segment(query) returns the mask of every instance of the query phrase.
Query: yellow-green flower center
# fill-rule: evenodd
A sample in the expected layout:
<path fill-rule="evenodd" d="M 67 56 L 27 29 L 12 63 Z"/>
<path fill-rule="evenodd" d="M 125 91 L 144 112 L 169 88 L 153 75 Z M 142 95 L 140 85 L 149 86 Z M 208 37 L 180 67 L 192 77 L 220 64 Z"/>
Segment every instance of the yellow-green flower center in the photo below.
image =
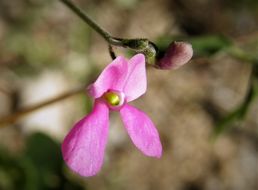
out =
<path fill-rule="evenodd" d="M 104 98 L 110 105 L 114 106 L 118 106 L 120 103 L 120 99 L 119 95 L 113 92 L 107 92 L 104 94 Z"/>

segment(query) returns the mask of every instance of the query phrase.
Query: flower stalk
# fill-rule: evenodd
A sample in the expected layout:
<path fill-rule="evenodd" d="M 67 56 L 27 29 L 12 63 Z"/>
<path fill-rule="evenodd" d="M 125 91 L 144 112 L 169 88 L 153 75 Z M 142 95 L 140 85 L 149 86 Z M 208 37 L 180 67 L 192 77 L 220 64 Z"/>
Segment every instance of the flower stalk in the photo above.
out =
<path fill-rule="evenodd" d="M 59 0 L 71 10 L 85 22 L 93 29 L 105 39 L 109 45 L 109 52 L 111 56 L 112 59 L 115 59 L 115 54 L 113 51 L 112 46 L 116 46 L 130 49 L 136 52 L 137 53 L 143 53 L 147 59 L 147 63 L 153 65 L 155 60 L 156 53 L 156 49 L 154 48 L 153 43 L 146 39 L 138 38 L 140 39 L 128 39 L 118 38 L 114 37 L 107 32 L 107 31 L 102 28 L 92 19 L 81 9 L 72 2 L 73 1 L 67 0 Z"/>
<path fill-rule="evenodd" d="M 122 46 L 122 42 L 121 41 L 117 39 L 112 37 L 109 33 L 102 28 L 92 19 L 81 9 L 72 2 L 73 1 L 67 0 L 59 0 L 63 3 L 78 16 L 85 22 L 93 29 L 98 33 L 110 44 L 117 46 Z"/>
<path fill-rule="evenodd" d="M 111 46 L 117 46 L 130 49 L 137 53 L 141 53 L 145 56 L 147 64 L 156 67 L 154 68 L 164 69 L 177 68 L 190 60 L 193 53 L 192 48 L 189 44 L 186 49 L 186 43 L 182 42 L 180 48 L 177 42 L 177 48 L 169 47 L 164 59 L 160 61 L 156 58 L 161 56 L 157 54 L 160 53 L 156 45 L 152 42 L 147 39 L 143 38 L 130 39 L 118 38 L 111 36 L 107 31 L 102 28 L 82 10 L 78 7 L 70 0 L 59 0 L 62 2 L 78 16 L 105 39 L 109 46 L 109 52 L 112 59 L 115 59 L 115 54 Z"/>

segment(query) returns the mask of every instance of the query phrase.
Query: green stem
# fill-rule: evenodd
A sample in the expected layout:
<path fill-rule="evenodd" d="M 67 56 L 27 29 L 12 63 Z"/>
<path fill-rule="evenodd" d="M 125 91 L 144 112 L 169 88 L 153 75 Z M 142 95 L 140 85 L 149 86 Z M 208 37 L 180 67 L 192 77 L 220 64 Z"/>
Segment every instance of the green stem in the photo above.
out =
<path fill-rule="evenodd" d="M 106 31 L 97 24 L 82 10 L 78 7 L 70 0 L 59 0 L 63 3 L 78 16 L 105 39 L 109 45 L 109 51 L 112 59 L 116 58 L 115 57 L 115 53 L 112 49 L 112 45 L 115 46 L 119 46 L 124 48 L 128 48 L 132 50 L 137 53 L 143 53 L 147 59 L 147 63 L 151 64 L 153 66 L 155 61 L 156 51 L 155 45 L 147 39 L 141 39 L 143 38 L 135 39 L 127 39 L 117 38 L 112 36 Z"/>
<path fill-rule="evenodd" d="M 117 46 L 123 46 L 122 42 L 120 40 L 113 37 L 106 31 L 95 23 L 85 12 L 78 7 L 72 2 L 69 0 L 59 0 L 62 2 L 76 14 L 92 28 L 98 33 L 110 44 Z"/>
<path fill-rule="evenodd" d="M 258 84 L 257 79 L 254 75 L 256 71 L 255 65 L 254 67 L 253 65 L 252 72 L 250 78 L 249 87 L 248 91 L 244 100 L 239 107 L 230 113 L 228 115 L 218 122 L 217 127 L 216 126 L 214 137 L 216 137 L 220 134 L 225 130 L 231 127 L 230 123 L 231 124 L 236 121 L 244 119 L 251 105 L 257 97 L 258 93 Z"/>
<path fill-rule="evenodd" d="M 226 50 L 227 53 L 233 57 L 245 62 L 251 63 L 252 64 L 257 65 L 257 61 L 258 61 L 256 56 L 254 54 L 250 53 L 247 52 L 240 48 L 236 46 L 232 46 L 227 49 Z"/>

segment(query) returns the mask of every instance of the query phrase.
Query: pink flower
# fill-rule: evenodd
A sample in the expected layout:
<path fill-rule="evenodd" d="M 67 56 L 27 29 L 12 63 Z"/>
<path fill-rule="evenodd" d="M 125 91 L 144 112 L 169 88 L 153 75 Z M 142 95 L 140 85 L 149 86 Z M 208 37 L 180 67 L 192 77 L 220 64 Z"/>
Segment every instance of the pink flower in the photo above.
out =
<path fill-rule="evenodd" d="M 66 136 L 62 145 L 62 152 L 64 160 L 71 169 L 82 176 L 93 176 L 100 170 L 103 162 L 105 147 L 107 142 L 107 138 L 109 125 L 109 110 L 119 111 L 126 129 L 132 141 L 138 149 L 148 156 L 160 158 L 162 153 L 162 145 L 161 145 L 158 133 L 153 123 L 145 113 L 128 104 L 145 93 L 147 85 L 146 78 L 145 59 L 143 54 L 137 54 L 128 61 L 122 57 L 118 57 L 110 64 L 106 67 L 95 82 L 88 87 L 89 93 L 95 100 L 93 111 L 77 123 L 76 123 L 67 136 Z"/>

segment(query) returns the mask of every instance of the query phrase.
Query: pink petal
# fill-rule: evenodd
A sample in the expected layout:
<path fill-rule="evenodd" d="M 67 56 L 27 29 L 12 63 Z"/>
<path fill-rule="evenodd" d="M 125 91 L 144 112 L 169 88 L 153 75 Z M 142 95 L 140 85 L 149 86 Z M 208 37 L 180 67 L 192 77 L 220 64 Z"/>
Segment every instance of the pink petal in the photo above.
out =
<path fill-rule="evenodd" d="M 128 69 L 127 60 L 121 56 L 119 56 L 103 70 L 96 81 L 88 87 L 89 94 L 93 97 L 95 98 L 99 98 L 105 92 L 109 89 L 111 89 L 121 91 L 124 85 L 124 84 L 127 74 Z"/>
<path fill-rule="evenodd" d="M 147 115 L 143 112 L 139 110 L 134 107 L 127 104 L 120 111 L 122 118 L 124 124 L 131 139 L 137 148 L 141 150 L 145 155 L 160 158 L 162 153 L 162 147 L 159 136 L 158 132 L 153 123 Z"/>
<path fill-rule="evenodd" d="M 146 92 L 147 84 L 146 77 L 145 58 L 143 54 L 137 54 L 129 60 L 128 67 L 128 73 L 123 92 L 126 94 L 126 98 L 127 102 L 131 101 L 137 98 Z"/>
<path fill-rule="evenodd" d="M 102 165 L 104 156 L 105 147 L 107 140 L 107 136 L 109 124 L 109 112 L 108 108 L 104 103 L 96 101 L 94 108 L 92 112 L 77 123 L 75 125 L 71 130 L 67 136 L 66 136 L 62 145 L 62 151 L 63 157 L 67 165 L 74 171 L 79 174 L 83 176 L 92 176 L 96 174 L 100 169 Z"/>

